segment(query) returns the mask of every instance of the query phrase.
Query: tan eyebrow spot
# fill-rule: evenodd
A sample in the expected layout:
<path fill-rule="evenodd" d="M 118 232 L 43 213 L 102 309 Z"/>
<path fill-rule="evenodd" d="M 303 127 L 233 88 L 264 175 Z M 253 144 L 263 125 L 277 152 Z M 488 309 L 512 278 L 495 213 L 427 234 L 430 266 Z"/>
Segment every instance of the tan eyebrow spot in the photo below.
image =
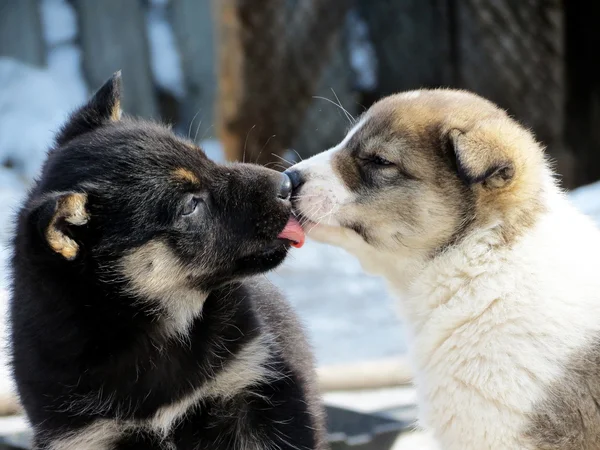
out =
<path fill-rule="evenodd" d="M 183 168 L 178 168 L 173 172 L 173 176 L 177 181 L 189 183 L 199 185 L 200 181 L 194 173 L 187 169 Z"/>

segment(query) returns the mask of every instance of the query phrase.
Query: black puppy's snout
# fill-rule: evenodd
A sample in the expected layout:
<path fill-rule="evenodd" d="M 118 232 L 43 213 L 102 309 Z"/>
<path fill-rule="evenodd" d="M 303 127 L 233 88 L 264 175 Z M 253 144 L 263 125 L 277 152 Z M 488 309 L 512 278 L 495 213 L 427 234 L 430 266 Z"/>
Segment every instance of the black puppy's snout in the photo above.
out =
<path fill-rule="evenodd" d="M 290 197 L 292 190 L 292 181 L 289 176 L 285 173 L 281 173 L 281 178 L 282 178 L 278 195 L 279 198 L 283 199 L 287 199 Z"/>
<path fill-rule="evenodd" d="M 286 170 L 284 173 L 288 176 L 291 181 L 292 190 L 295 190 L 299 188 L 304 182 L 300 172 L 296 170 Z"/>

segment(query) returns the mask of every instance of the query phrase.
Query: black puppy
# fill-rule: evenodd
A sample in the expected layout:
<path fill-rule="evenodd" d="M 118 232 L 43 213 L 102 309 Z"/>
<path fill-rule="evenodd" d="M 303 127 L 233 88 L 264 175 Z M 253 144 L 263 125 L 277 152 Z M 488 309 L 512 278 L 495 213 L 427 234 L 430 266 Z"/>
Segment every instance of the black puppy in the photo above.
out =
<path fill-rule="evenodd" d="M 285 301 L 262 277 L 250 277 L 271 270 L 283 261 L 290 245 L 303 241 L 301 229 L 291 214 L 289 179 L 280 173 L 249 164 L 218 165 L 207 158 L 197 146 L 176 137 L 166 126 L 120 117 L 120 74 L 116 74 L 71 118 L 58 135 L 38 181 L 20 211 L 14 245 L 11 312 L 11 340 L 14 375 L 23 406 L 34 429 L 35 448 L 60 450 L 149 449 L 208 449 L 212 450 L 321 449 L 324 445 L 322 412 L 316 391 L 312 358 L 299 323 Z"/>

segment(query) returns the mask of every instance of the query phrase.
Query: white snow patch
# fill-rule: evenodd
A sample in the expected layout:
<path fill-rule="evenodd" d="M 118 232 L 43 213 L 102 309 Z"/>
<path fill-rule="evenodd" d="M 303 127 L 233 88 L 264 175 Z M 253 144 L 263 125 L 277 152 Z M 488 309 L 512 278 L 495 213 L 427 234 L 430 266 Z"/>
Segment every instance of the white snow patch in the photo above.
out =
<path fill-rule="evenodd" d="M 10 372 L 9 363 L 9 356 L 7 351 L 8 345 L 8 330 L 6 320 L 8 316 L 8 302 L 9 296 L 7 290 L 1 290 L 0 293 L 0 410 L 6 410 L 7 406 L 14 403 L 16 398 L 16 389 Z"/>
<path fill-rule="evenodd" d="M 82 56 L 81 49 L 77 46 L 73 44 L 63 44 L 50 49 L 48 53 L 48 70 L 56 81 L 59 84 L 69 90 L 69 94 L 72 99 L 78 99 L 82 104 L 88 96 L 88 89 L 82 73 Z"/>
<path fill-rule="evenodd" d="M 75 9 L 65 0 L 42 0 L 40 6 L 41 17 L 44 36 L 47 44 L 50 47 L 61 44 L 74 41 L 77 34 L 77 19 Z"/>
<path fill-rule="evenodd" d="M 183 74 L 180 56 L 173 31 L 169 21 L 166 6 L 167 2 L 163 1 L 159 2 L 155 0 L 148 10 L 146 19 L 146 23 L 151 56 L 151 62 L 154 79 L 158 86 L 179 98 L 183 97 L 185 93 Z"/>
<path fill-rule="evenodd" d="M 576 207 L 586 214 L 592 217 L 596 222 L 600 224 L 600 181 L 579 188 L 570 193 L 570 198 Z"/>
<path fill-rule="evenodd" d="M 53 140 L 54 134 L 64 122 L 69 112 L 83 103 L 86 99 L 81 97 L 80 89 L 75 89 L 66 83 L 58 83 L 49 71 L 34 68 L 9 58 L 0 58 L 0 127 L 0 164 L 8 162 L 15 167 L 17 174 L 28 180 L 33 179 L 37 173 Z"/>
<path fill-rule="evenodd" d="M 18 175 L 15 171 L 4 168 L 0 168 L 0 291 L 6 284 L 5 276 L 7 275 L 8 249 L 13 230 L 13 222 L 19 203 L 23 198 L 26 192 L 28 186 L 24 179 Z"/>

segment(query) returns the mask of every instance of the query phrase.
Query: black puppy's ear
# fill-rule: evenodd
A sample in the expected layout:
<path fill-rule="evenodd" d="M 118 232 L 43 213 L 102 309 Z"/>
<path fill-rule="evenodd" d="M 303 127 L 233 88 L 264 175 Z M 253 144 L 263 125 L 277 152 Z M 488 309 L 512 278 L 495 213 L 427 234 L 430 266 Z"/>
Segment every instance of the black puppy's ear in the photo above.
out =
<path fill-rule="evenodd" d="M 69 261 L 75 260 L 80 252 L 80 244 L 75 240 L 74 235 L 75 228 L 83 226 L 89 222 L 90 216 L 87 210 L 87 195 L 83 193 L 66 192 L 54 194 L 44 199 L 42 203 L 33 210 L 30 216 L 31 225 L 35 227 L 49 249 Z"/>
<path fill-rule="evenodd" d="M 490 132 L 494 131 L 484 126 L 467 132 L 457 129 L 450 130 L 447 135 L 449 151 L 452 152 L 451 158 L 455 161 L 455 170 L 462 181 L 468 186 L 479 184 L 487 188 L 496 188 L 504 186 L 512 180 L 515 174 L 515 165 L 511 157 L 511 150 L 497 145 L 497 140 L 490 137 L 496 137 Z"/>
<path fill-rule="evenodd" d="M 72 114 L 57 136 L 56 141 L 57 145 L 60 146 L 65 144 L 75 137 L 99 127 L 105 123 L 111 121 L 119 121 L 121 117 L 121 72 L 118 71 L 97 91 L 87 103 Z"/>

